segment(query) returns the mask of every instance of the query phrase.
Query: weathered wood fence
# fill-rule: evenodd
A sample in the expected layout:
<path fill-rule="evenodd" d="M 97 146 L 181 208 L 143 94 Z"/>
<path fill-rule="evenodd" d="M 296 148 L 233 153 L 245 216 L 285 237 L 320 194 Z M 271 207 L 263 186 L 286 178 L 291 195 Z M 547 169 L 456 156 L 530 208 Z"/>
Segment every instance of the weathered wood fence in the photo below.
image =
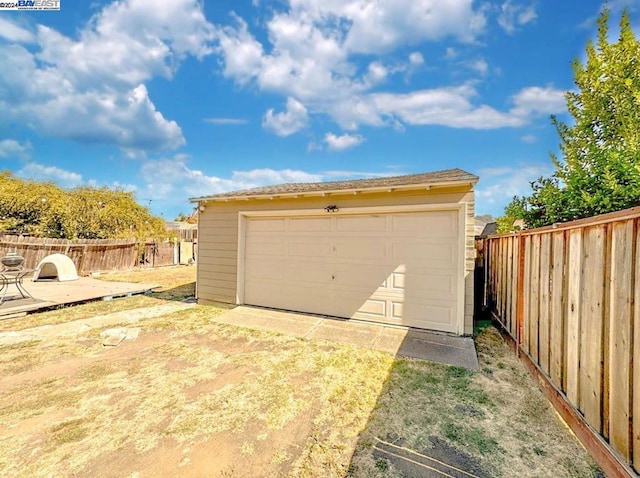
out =
<path fill-rule="evenodd" d="M 148 241 L 143 245 L 139 244 L 133 239 L 115 239 L 71 240 L 5 235 L 0 235 L 0 256 L 4 256 L 8 252 L 16 252 L 26 258 L 24 266 L 28 268 L 35 268 L 40 260 L 50 254 L 61 253 L 70 257 L 75 264 L 79 274 L 86 275 L 92 272 L 104 271 L 128 270 L 138 265 L 153 267 L 177 264 L 174 241 Z"/>
<path fill-rule="evenodd" d="M 619 212 L 509 235 L 491 237 L 484 240 L 485 280 L 486 288 L 484 302 L 509 335 L 556 407 L 610 476 L 633 476 L 640 471 L 640 246 L 640 207 Z"/>

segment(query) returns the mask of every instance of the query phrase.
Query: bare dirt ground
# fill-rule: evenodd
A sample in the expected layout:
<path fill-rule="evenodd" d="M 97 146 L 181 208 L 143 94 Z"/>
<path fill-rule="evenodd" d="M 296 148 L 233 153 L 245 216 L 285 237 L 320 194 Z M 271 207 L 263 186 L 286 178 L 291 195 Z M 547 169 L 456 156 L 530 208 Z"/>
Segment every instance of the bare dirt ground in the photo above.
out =
<path fill-rule="evenodd" d="M 165 315 L 145 317 L 145 309 L 192 295 L 194 268 L 186 267 L 104 276 L 108 279 L 162 283 L 162 289 L 152 295 L 93 303 L 0 322 L 0 331 L 21 331 L 44 323 L 57 324 L 99 316 L 123 318 L 122 327 L 132 327 L 127 316 L 138 317 L 139 337 L 114 347 L 103 347 L 102 328 L 96 327 L 73 336 L 53 337 L 0 346 L 0 476 L 154 477 L 197 476 L 244 477 L 433 476 L 433 457 L 467 473 L 460 475 L 448 467 L 448 476 L 597 476 L 598 469 L 556 416 L 519 363 L 492 328 L 482 333 L 477 340 L 482 371 L 478 372 L 394 357 L 385 353 L 322 341 L 306 340 L 215 323 L 215 317 L 225 309 L 197 305 Z"/>

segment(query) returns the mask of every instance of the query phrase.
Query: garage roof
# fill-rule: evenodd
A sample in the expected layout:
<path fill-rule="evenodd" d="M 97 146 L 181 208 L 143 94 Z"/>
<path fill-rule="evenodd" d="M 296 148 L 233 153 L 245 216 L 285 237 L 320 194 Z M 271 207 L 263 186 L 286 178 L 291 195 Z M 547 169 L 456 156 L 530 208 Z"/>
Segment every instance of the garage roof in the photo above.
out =
<path fill-rule="evenodd" d="M 456 168 L 432 172 L 408 175 L 366 179 L 326 182 L 304 183 L 289 183 L 234 191 L 190 199 L 191 202 L 243 199 L 266 197 L 275 197 L 323 194 L 351 192 L 405 189 L 415 189 L 436 187 L 440 186 L 473 185 L 479 180 L 478 176 Z"/>

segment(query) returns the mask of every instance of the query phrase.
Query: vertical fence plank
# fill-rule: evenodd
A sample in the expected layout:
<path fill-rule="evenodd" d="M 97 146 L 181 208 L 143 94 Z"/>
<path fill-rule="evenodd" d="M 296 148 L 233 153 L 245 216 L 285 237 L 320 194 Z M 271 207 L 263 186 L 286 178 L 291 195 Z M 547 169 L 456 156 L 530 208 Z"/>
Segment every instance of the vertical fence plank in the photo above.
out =
<path fill-rule="evenodd" d="M 530 308 L 529 318 L 530 332 L 529 343 L 530 341 L 529 352 L 535 364 L 539 364 L 539 316 L 540 294 L 540 264 L 541 238 L 538 233 L 532 237 L 531 257 Z"/>
<path fill-rule="evenodd" d="M 505 318 L 504 323 L 507 330 L 510 330 L 512 318 L 511 310 L 513 289 L 512 285 L 513 273 L 513 237 L 511 236 L 506 238 L 507 244 L 507 264 L 506 271 L 505 292 L 506 296 L 505 305 Z"/>
<path fill-rule="evenodd" d="M 497 242 L 497 249 L 498 247 L 497 256 L 498 261 L 496 269 L 497 277 L 497 308 L 499 319 L 502 323 L 503 319 L 503 301 L 504 297 L 503 292 L 503 284 L 504 280 L 503 267 L 504 263 L 503 252 L 503 242 L 502 238 L 498 238 L 496 242 Z"/>
<path fill-rule="evenodd" d="M 549 294 L 550 274 L 551 252 L 551 237 L 550 233 L 541 234 L 540 263 L 540 289 L 539 312 L 539 362 L 544 372 L 549 375 L 550 360 L 549 333 L 549 316 L 550 298 Z"/>
<path fill-rule="evenodd" d="M 564 315 L 563 304 L 565 277 L 565 237 L 564 232 L 557 232 L 552 235 L 551 291 L 550 302 L 550 315 L 549 313 L 550 326 L 549 330 L 550 376 L 553 381 L 561 390 L 565 390 L 563 368 L 564 370 Z"/>
<path fill-rule="evenodd" d="M 585 229 L 583 264 L 583 293 L 580 308 L 580 340 L 581 344 L 580 359 L 580 408 L 589 424 L 598 431 L 602 432 L 602 395 L 603 311 L 605 260 L 606 230 L 605 226 L 592 226 Z"/>
<path fill-rule="evenodd" d="M 609 318 L 609 358 L 608 362 L 610 384 L 609 413 L 609 441 L 628 461 L 630 457 L 630 436 L 629 423 L 631 411 L 630 394 L 630 381 L 631 371 L 630 367 L 632 332 L 631 309 L 632 275 L 633 258 L 632 254 L 633 240 L 633 221 L 627 221 L 623 223 L 614 223 L 612 229 L 611 272 Z"/>
<path fill-rule="evenodd" d="M 493 239 L 490 243 L 490 253 L 491 255 L 489 259 L 489 271 L 491 278 L 491 296 L 490 294 L 491 309 L 495 310 L 497 302 L 496 289 L 496 278 L 498 274 L 496 270 L 498 266 L 498 257 L 496 252 L 496 248 L 498 244 L 497 240 Z"/>
<path fill-rule="evenodd" d="M 567 317 L 567 387 L 566 392 L 568 398 L 576 408 L 580 408 L 579 391 L 580 332 L 580 307 L 582 292 L 582 245 L 583 241 L 582 234 L 582 229 L 569 231 L 569 241 L 567 287 L 568 292 L 567 309 L 566 317 Z"/>
<path fill-rule="evenodd" d="M 633 411 L 632 409 L 633 422 L 632 426 L 634 467 L 636 472 L 640 473 L 640 224 L 640 220 L 636 219 L 634 222 L 635 254 L 634 281 L 634 305 L 632 325 L 634 331 L 633 336 L 632 348 L 633 352 L 632 369 L 633 388 L 632 395 Z"/>
<path fill-rule="evenodd" d="M 530 333 L 529 329 L 530 315 L 530 293 L 531 271 L 531 257 L 532 253 L 531 248 L 531 235 L 524 236 L 524 249 L 523 247 L 524 260 L 523 289 L 523 301 L 522 324 L 522 344 L 525 352 L 529 353 L 529 339 Z"/>
<path fill-rule="evenodd" d="M 513 258 L 512 277 L 511 288 L 512 292 L 511 309 L 511 319 L 509 331 L 513 337 L 517 337 L 517 315 L 518 293 L 518 281 L 520 258 L 520 238 L 517 236 L 513 236 Z"/>

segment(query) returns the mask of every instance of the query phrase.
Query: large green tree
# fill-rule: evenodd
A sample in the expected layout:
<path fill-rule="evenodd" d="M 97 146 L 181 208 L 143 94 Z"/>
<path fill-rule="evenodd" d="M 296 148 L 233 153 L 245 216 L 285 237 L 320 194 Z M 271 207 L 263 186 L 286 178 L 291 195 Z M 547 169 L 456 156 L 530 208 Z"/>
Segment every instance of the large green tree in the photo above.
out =
<path fill-rule="evenodd" d="M 617 42 L 609 42 L 609 10 L 604 10 L 598 20 L 598 33 L 597 44 L 587 43 L 585 65 L 577 59 L 572 63 L 577 90 L 566 93 L 567 108 L 574 121 L 570 125 L 551 117 L 560 138 L 561 158 L 550 155 L 556 169 L 551 177 L 539 179 L 532 183 L 532 195 L 514 199 L 501 222 L 502 233 L 511 228 L 509 213 L 523 220 L 527 227 L 535 227 L 587 217 L 640 205 L 640 44 L 633 33 L 628 12 L 623 12 L 620 22 L 620 34 Z"/>
<path fill-rule="evenodd" d="M 165 237 L 167 233 L 163 219 L 153 215 L 149 210 L 136 202 L 132 193 L 123 190 L 106 188 L 81 187 L 70 190 L 63 189 L 50 182 L 40 182 L 16 178 L 11 173 L 0 171 L 0 231 L 5 231 L 43 237 L 75 239 L 92 239 L 135 238 L 140 240 Z"/>

